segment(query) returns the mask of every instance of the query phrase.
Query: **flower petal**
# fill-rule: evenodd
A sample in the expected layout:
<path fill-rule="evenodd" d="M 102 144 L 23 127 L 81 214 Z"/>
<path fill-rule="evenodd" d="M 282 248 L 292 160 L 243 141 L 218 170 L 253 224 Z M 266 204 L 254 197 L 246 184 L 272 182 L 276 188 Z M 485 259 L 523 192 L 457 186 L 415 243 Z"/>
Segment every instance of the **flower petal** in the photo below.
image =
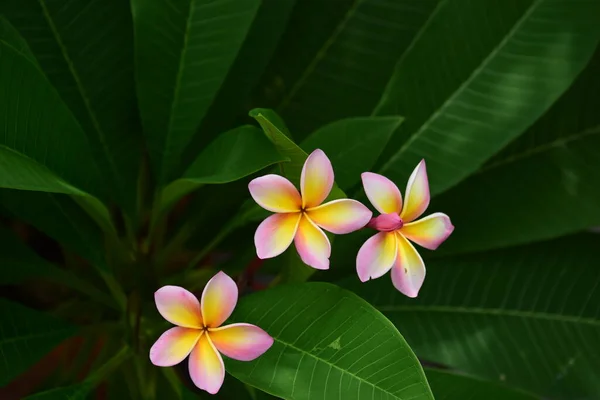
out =
<path fill-rule="evenodd" d="M 315 224 L 326 230 L 335 234 L 346 234 L 363 228 L 369 221 L 372 216 L 372 212 L 368 208 L 358 201 L 349 199 L 338 199 L 316 207 L 307 210 L 307 214 Z"/>
<path fill-rule="evenodd" d="M 201 303 L 202 313 L 205 325 L 209 327 L 218 327 L 231 315 L 236 305 L 238 297 L 238 288 L 235 282 L 225 272 L 220 271 L 214 277 L 210 279 L 203 291 Z"/>
<path fill-rule="evenodd" d="M 359 278 L 363 283 L 371 279 L 375 279 L 380 277 L 390 270 L 394 264 L 397 253 L 397 241 L 395 232 L 380 232 L 368 239 L 360 249 L 357 255 L 357 271 Z"/>
<path fill-rule="evenodd" d="M 391 213 L 387 214 L 382 214 L 375 218 L 371 219 L 367 226 L 374 229 L 384 232 L 391 232 L 400 229 L 403 225 L 402 220 L 397 213 Z"/>
<path fill-rule="evenodd" d="M 178 364 L 188 356 L 196 344 L 203 332 L 202 330 L 188 328 L 174 327 L 163 333 L 150 349 L 150 359 L 152 363 L 157 366 L 166 367 L 172 366 Z"/>
<path fill-rule="evenodd" d="M 407 296 L 412 298 L 417 297 L 419 291 L 424 281 L 426 272 L 424 263 L 420 255 L 411 243 L 399 233 L 395 233 L 398 237 L 398 255 L 391 273 L 392 281 L 395 287 L 401 292 Z"/>
<path fill-rule="evenodd" d="M 302 206 L 306 208 L 319 206 L 329 194 L 332 188 L 334 180 L 334 172 L 330 161 L 322 150 L 316 149 L 310 154 L 306 160 L 302 170 L 301 177 Z"/>
<path fill-rule="evenodd" d="M 305 215 L 302 217 L 294 240 L 296 248 L 303 262 L 308 265 L 316 269 L 325 270 L 329 268 L 329 258 L 331 254 L 331 248 L 329 240 L 323 231 L 319 228 Z"/>
<path fill-rule="evenodd" d="M 399 214 L 402 207 L 402 196 L 397 186 L 389 179 L 379 174 L 368 172 L 363 172 L 361 176 L 365 192 L 371 203 L 380 213 L 385 214 L 394 213 Z"/>
<path fill-rule="evenodd" d="M 273 338 L 260 328 L 254 325 L 243 323 L 237 323 L 210 330 L 209 334 L 211 339 L 217 350 L 226 356 L 233 359 L 243 361 L 250 361 L 255 359 L 267 351 L 273 345 Z"/>
<path fill-rule="evenodd" d="M 281 254 L 289 247 L 293 240 L 296 233 L 301 216 L 301 213 L 286 213 L 284 214 L 274 214 L 265 219 L 257 228 L 254 238 L 255 245 L 259 259 L 273 258 Z"/>
<path fill-rule="evenodd" d="M 444 242 L 453 231 L 454 227 L 451 222 L 448 216 L 442 213 L 435 213 L 421 219 L 404 225 L 401 232 L 405 237 L 427 249 L 434 250 L 438 248 L 440 244 Z"/>
<path fill-rule="evenodd" d="M 192 380 L 197 387 L 212 394 L 216 394 L 222 386 L 225 375 L 225 370 L 222 358 L 215 348 L 208 335 L 203 334 L 191 353 L 189 360 L 189 371 Z"/>
<path fill-rule="evenodd" d="M 198 329 L 202 327 L 202 315 L 200 309 L 200 304 L 197 298 L 190 292 L 182 287 L 174 286 L 163 286 L 155 292 L 155 303 L 160 314 L 168 321 L 181 327 L 192 328 Z"/>
<path fill-rule="evenodd" d="M 270 211 L 283 213 L 290 212 L 299 211 L 302 203 L 302 200 L 298 191 L 290 181 L 280 175 L 270 174 L 255 179 L 250 182 L 248 187 L 251 195 L 256 202 L 263 208 Z"/>
<path fill-rule="evenodd" d="M 412 173 L 407 184 L 405 195 L 405 203 L 400 216 L 405 223 L 411 222 L 420 216 L 428 207 L 430 200 L 430 194 L 427 174 L 425 160 L 422 160 Z"/>

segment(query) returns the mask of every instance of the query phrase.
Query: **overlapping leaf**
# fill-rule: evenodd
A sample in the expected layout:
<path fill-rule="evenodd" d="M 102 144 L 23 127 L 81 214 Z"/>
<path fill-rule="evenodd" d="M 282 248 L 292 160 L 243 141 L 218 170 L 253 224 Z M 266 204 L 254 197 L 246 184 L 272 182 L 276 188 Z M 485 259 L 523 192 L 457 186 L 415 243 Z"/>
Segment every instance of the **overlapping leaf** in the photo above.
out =
<path fill-rule="evenodd" d="M 290 16 L 296 5 L 296 0 L 261 0 L 259 9 L 231 68 L 199 129 L 200 134 L 196 135 L 184 153 L 186 166 L 194 160 L 199 150 L 209 143 L 218 135 L 225 131 L 232 129 L 241 123 L 245 123 L 252 92 L 257 86 L 271 60 L 284 31 L 286 30 Z M 265 105 L 261 101 L 258 105 Z"/>
<path fill-rule="evenodd" d="M 118 0 L 91 1 L 85 0 L 5 0 L 0 5 L 0 11 L 18 30 L 25 39 L 35 59 L 64 102 L 73 113 L 92 145 L 92 152 L 106 179 L 103 183 L 112 189 L 111 196 L 130 212 L 135 204 L 136 181 L 139 170 L 142 144 L 133 77 L 133 42 L 131 13 L 129 2 Z M 53 140 L 75 154 L 82 152 L 65 132 L 55 125 L 57 132 Z M 83 172 L 93 173 L 82 164 L 75 168 Z M 38 111 L 31 110 L 34 115 L 47 115 Z M 47 99 L 45 105 L 57 101 L 52 99 Z M 83 161 L 87 154 L 81 154 Z M 22 103 L 24 109 L 28 103 Z"/>
<path fill-rule="evenodd" d="M 298 285 L 282 286 L 244 298 L 238 306 L 232 319 L 252 323 L 264 328 L 275 340 L 273 346 L 257 360 L 250 362 L 227 360 L 226 370 L 242 381 L 279 397 L 296 400 L 341 398 L 346 399 L 433 399 L 420 364 L 399 332 L 378 312 L 353 294 L 329 284 L 319 283 L 307 283 Z"/>
<path fill-rule="evenodd" d="M 389 318 L 402 332 L 419 357 L 463 371 L 477 377 L 524 389 L 545 398 L 560 399 L 591 398 L 600 396 L 600 385 L 596 372 L 600 367 L 600 350 L 597 345 L 600 337 L 600 282 L 598 271 L 598 234 L 584 234 L 549 242 L 474 255 L 429 261 L 426 281 L 417 299 L 408 299 L 394 289 L 386 277 L 360 285 L 355 277 L 347 283 Z"/>
<path fill-rule="evenodd" d="M 425 371 L 433 392 L 437 400 L 464 400 L 468 399 L 473 400 L 481 399 L 490 400 L 534 400 L 539 399 L 539 397 L 498 384 L 474 378 L 466 375 L 440 370 L 430 368 L 426 368 Z"/>
<path fill-rule="evenodd" d="M 449 214 L 458 228 L 448 242 L 440 249 L 440 253 L 459 253 L 502 247 L 552 238 L 600 225 L 600 149 L 600 73 L 600 49 L 598 49 L 589 65 L 574 84 L 548 112 L 520 138 L 488 163 L 481 171 L 461 184 L 434 200 L 434 206 Z"/>
<path fill-rule="evenodd" d="M 142 119 L 150 153 L 160 184 L 166 183 L 180 167 L 180 157 L 185 147 L 189 143 L 222 84 L 241 47 L 260 4 L 259 0 L 238 1 L 226 0 L 161 0 L 157 1 L 133 0 L 132 5 L 135 27 L 138 94 Z"/>
<path fill-rule="evenodd" d="M 25 398 L 24 400 L 62 400 L 66 399 L 73 400 L 82 400 L 87 399 L 90 391 L 91 390 L 90 385 L 83 383 L 85 384 L 74 385 L 66 387 L 57 388 L 48 390 L 31 395 Z"/>
<path fill-rule="evenodd" d="M 290 28 L 278 52 L 269 75 L 266 98 L 285 119 L 297 138 L 301 140 L 321 126 L 339 119 L 370 114 L 377 103 L 397 63 L 434 10 L 438 0 L 340 0 L 333 2 L 325 2 L 317 0 L 304 0 L 299 3 L 290 24 Z"/>
<path fill-rule="evenodd" d="M 4 299 L 0 300 L 0 339 L 0 385 L 5 385 L 37 361 L 45 354 L 65 339 L 74 333 L 75 329 L 71 326 L 46 314 Z"/>
<path fill-rule="evenodd" d="M 66 195 L 47 193 L 1 189 L 0 194 L 0 202 L 14 217 L 29 223 L 56 240 L 68 249 L 86 259 L 99 268 L 106 268 L 106 261 L 104 251 L 105 246 L 103 233 L 95 221 L 87 215 L 77 203 Z"/>
<path fill-rule="evenodd" d="M 39 278 L 65 285 L 71 288 L 93 296 L 111 307 L 112 305 L 110 298 L 93 286 L 75 276 L 72 272 L 70 273 L 39 257 L 11 232 L 7 229 L 0 226 L 0 253 L 2 256 L 2 262 L 0 270 L 0 284 L 13 284 Z"/>
<path fill-rule="evenodd" d="M 162 193 L 162 205 L 166 206 L 186 194 L 204 184 L 221 184 L 235 181 L 273 164 L 286 161 L 287 157 L 282 156 L 265 136 L 260 129 L 247 125 L 232 130 L 222 134 L 203 150 L 184 174 L 182 178 L 178 179 L 167 186 Z"/>
<path fill-rule="evenodd" d="M 398 64 L 375 112 L 379 115 L 404 115 L 407 119 L 382 158 L 381 171 L 393 180 L 404 180 L 423 157 L 427 160 L 432 194 L 439 193 L 463 180 L 539 118 L 570 85 L 589 60 L 598 42 L 600 31 L 597 16 L 600 12 L 600 1 L 540 0 L 501 0 L 483 1 L 441 0 L 437 9 Z"/>
<path fill-rule="evenodd" d="M 360 179 L 360 174 L 372 168 L 391 137 L 403 120 L 401 117 L 356 117 L 341 120 L 325 125 L 314 132 L 301 143 L 302 148 L 309 153 L 318 148 L 324 151 L 330 159 L 334 167 L 336 183 L 345 190 L 352 188 Z"/>
<path fill-rule="evenodd" d="M 104 190 L 98 169 L 92 158 L 91 148 L 81 128 L 61 99 L 23 47 L 23 43 L 0 40 L 0 85 L 3 89 L 0 93 L 0 179 L 0 187 L 81 195 L 89 193 L 102 195 Z"/>

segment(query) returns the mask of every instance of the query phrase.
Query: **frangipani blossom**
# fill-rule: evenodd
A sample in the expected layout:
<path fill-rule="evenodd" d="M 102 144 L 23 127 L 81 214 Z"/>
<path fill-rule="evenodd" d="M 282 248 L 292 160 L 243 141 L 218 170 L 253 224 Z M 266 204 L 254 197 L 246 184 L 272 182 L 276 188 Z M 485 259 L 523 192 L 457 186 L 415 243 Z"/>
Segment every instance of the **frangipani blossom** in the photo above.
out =
<path fill-rule="evenodd" d="M 220 326 L 231 314 L 237 302 L 238 290 L 236 283 L 225 273 L 219 271 L 205 286 L 200 303 L 192 293 L 178 286 L 164 286 L 155 292 L 155 300 L 159 313 L 168 321 L 176 325 L 162 334 L 150 350 L 150 361 L 157 366 L 166 367 L 178 364 L 189 355 L 189 370 L 192 381 L 199 388 L 213 394 L 218 392 L 223 383 L 225 371 L 221 353 L 233 359 L 244 361 L 250 361 L 260 356 L 272 346 L 274 339 L 259 327 L 245 323 L 236 323 L 224 326 Z"/>
<path fill-rule="evenodd" d="M 258 227 L 254 238 L 258 257 L 262 259 L 276 257 L 285 251 L 293 241 L 303 262 L 314 268 L 324 270 L 329 268 L 329 259 L 331 252 L 331 245 L 323 229 L 335 234 L 346 234 L 362 228 L 368 223 L 373 213 L 359 201 L 348 199 L 340 199 L 321 204 L 329 194 L 334 182 L 334 172 L 330 161 L 322 150 L 317 149 L 308 156 L 301 173 L 301 195 L 290 181 L 281 176 L 272 174 L 254 179 L 249 184 L 249 190 L 253 198 L 262 208 L 277 213 L 265 219 Z"/>
<path fill-rule="evenodd" d="M 435 213 L 416 221 L 429 206 L 430 196 L 425 161 L 422 159 L 411 175 L 407 185 L 404 204 L 398 187 L 389 179 L 378 174 L 366 172 L 361 175 L 365 192 L 371 203 L 382 214 L 370 221 L 368 226 L 380 231 L 365 242 L 359 251 L 357 257 L 357 270 L 359 278 L 362 282 L 380 277 L 391 270 L 392 282 L 399 291 L 410 297 L 417 297 L 425 277 L 425 265 L 419 254 L 410 241 L 414 242 L 427 249 L 434 250 L 455 230 L 448 216 L 442 213 Z"/>

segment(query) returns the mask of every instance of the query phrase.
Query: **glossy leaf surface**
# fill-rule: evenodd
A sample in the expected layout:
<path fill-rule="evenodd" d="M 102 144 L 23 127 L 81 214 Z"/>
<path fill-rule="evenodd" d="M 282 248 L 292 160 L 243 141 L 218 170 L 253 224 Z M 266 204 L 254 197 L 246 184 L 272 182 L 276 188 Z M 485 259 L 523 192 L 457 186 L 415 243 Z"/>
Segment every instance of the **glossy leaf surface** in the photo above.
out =
<path fill-rule="evenodd" d="M 549 242 L 468 256 L 447 258 L 427 261 L 427 277 L 418 299 L 408 299 L 394 289 L 387 276 L 361 285 L 356 277 L 349 279 L 348 284 L 395 323 L 400 328 L 417 355 L 423 359 L 452 367 L 477 377 L 520 388 L 543 397 L 562 399 L 581 398 L 600 395 L 600 384 L 595 373 L 600 367 L 600 351 L 596 345 L 600 339 L 600 283 L 597 266 L 598 234 L 583 234 Z"/>
<path fill-rule="evenodd" d="M 255 324 L 266 330 L 275 340 L 273 346 L 257 360 L 251 362 L 227 361 L 226 370 L 242 381 L 274 395 L 288 399 L 328 399 L 333 398 L 356 399 L 360 397 L 378 399 L 433 399 L 421 366 L 402 336 L 385 317 L 353 294 L 330 284 L 320 283 L 306 283 L 278 287 L 243 298 L 231 319 Z"/>

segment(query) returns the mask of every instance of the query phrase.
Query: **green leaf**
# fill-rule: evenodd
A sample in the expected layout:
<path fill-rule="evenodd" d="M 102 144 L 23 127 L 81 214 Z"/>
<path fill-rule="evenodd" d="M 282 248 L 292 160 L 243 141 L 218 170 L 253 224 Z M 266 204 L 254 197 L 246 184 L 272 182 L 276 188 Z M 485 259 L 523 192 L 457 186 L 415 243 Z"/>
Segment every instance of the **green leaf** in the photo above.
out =
<path fill-rule="evenodd" d="M 162 0 L 158 1 L 132 0 L 132 7 L 135 25 L 138 95 L 142 119 L 150 153 L 160 183 L 164 185 L 180 166 L 180 157 L 185 147 L 191 140 L 222 84 L 242 45 L 260 4 L 259 0 L 236 2 L 229 0 Z"/>
<path fill-rule="evenodd" d="M 122 347 L 119 351 L 116 351 L 114 355 L 98 368 L 88 374 L 84 382 L 66 387 L 55 388 L 48 390 L 26 397 L 25 400 L 60 400 L 67 399 L 72 400 L 87 399 L 89 394 L 92 390 L 97 385 L 108 376 L 117 368 L 132 356 L 130 349 L 126 347 Z"/>
<path fill-rule="evenodd" d="M 288 29 L 269 72 L 265 97 L 261 104 L 275 104 L 274 108 L 283 116 L 298 140 L 304 139 L 308 134 L 323 125 L 344 118 L 370 114 L 377 103 L 397 63 L 434 10 L 437 0 L 340 0 L 331 2 L 316 0 L 305 0 L 298 3 Z"/>
<path fill-rule="evenodd" d="M 574 84 L 547 113 L 520 138 L 495 157 L 475 175 L 451 190 L 435 199 L 432 207 L 449 215 L 457 228 L 450 239 L 440 248 L 440 253 L 460 253 L 501 247 L 554 238 L 600 225 L 600 190 L 597 184 L 600 180 L 600 159 L 595 149 L 600 148 L 600 115 L 597 111 L 600 107 L 600 47 L 591 62 Z M 506 218 L 492 217 L 507 212 Z"/>
<path fill-rule="evenodd" d="M 556 399 L 595 398 L 600 395 L 600 383 L 595 372 L 600 368 L 600 349 L 596 345 L 600 337 L 600 288 L 598 276 L 598 234 L 586 234 L 538 244 L 467 256 L 430 260 L 427 265 L 427 278 L 417 299 L 409 299 L 394 289 L 388 277 L 362 284 L 355 277 L 344 285 L 350 287 L 381 311 L 400 328 L 417 355 L 422 359 L 451 367 L 480 378 L 503 383 L 544 397 Z"/>
<path fill-rule="evenodd" d="M 104 193 L 98 169 L 92 159 L 90 146 L 78 123 L 39 69 L 24 53 L 0 38 L 0 86 L 4 88 L 0 93 L 0 106 L 3 110 L 0 116 L 0 187 L 81 195 L 88 193 L 96 195 Z"/>
<path fill-rule="evenodd" d="M 96 266 L 106 270 L 106 261 L 104 251 L 105 247 L 103 233 L 93 219 L 82 210 L 74 200 L 65 195 L 39 192 L 21 191 L 2 189 L 0 193 L 0 202 L 13 216 L 34 226 L 67 248 L 73 251 L 89 261 Z"/>
<path fill-rule="evenodd" d="M 296 0 L 261 0 L 260 6 L 241 48 L 222 85 L 198 131 L 203 133 L 196 136 L 184 152 L 186 166 L 194 159 L 199 150 L 203 148 L 222 132 L 232 129 L 241 123 L 243 117 L 245 123 L 252 92 L 256 88 L 260 79 L 265 73 L 265 69 L 271 60 L 282 35 L 286 29 L 289 18 L 296 4 Z"/>
<path fill-rule="evenodd" d="M 83 384 L 74 385 L 70 386 L 52 389 L 37 393 L 26 397 L 25 400 L 63 400 L 67 399 L 72 400 L 83 400 L 88 398 L 89 393 L 92 389 L 90 385 L 85 383 Z"/>
<path fill-rule="evenodd" d="M 443 0 L 399 62 L 375 112 L 376 115 L 403 115 L 407 119 L 384 154 L 380 171 L 393 180 L 405 180 L 423 157 L 427 160 L 432 193 L 437 194 L 453 186 L 471 174 L 488 159 L 522 133 L 548 109 L 570 85 L 589 60 L 598 42 L 600 31 L 597 16 L 600 12 L 600 2 L 595 0 L 576 2 L 565 0 L 504 0 L 482 1 Z"/>
<path fill-rule="evenodd" d="M 333 122 L 318 129 L 302 142 L 301 147 L 309 153 L 318 148 L 324 151 L 330 159 L 334 167 L 336 181 L 339 186 L 347 190 L 353 187 L 360 179 L 360 173 L 371 170 L 392 135 L 404 119 L 400 117 L 355 117 Z"/>
<path fill-rule="evenodd" d="M 270 165 L 286 161 L 287 157 L 280 155 L 271 143 L 257 127 L 247 125 L 232 130 L 220 135 L 207 147 L 202 151 L 182 177 L 168 185 L 162 192 L 162 208 L 166 207 L 186 194 L 198 188 L 204 184 L 222 184 L 234 181 L 254 173 Z"/>
<path fill-rule="evenodd" d="M 0 357 L 2 361 L 0 365 L 0 385 L 5 385 L 36 362 L 48 352 L 75 332 L 75 328 L 46 314 L 9 301 L 5 299 L 0 299 L 0 338 Z"/>
<path fill-rule="evenodd" d="M 127 211 L 132 211 L 135 204 L 135 188 L 141 160 L 141 131 L 137 112 L 133 72 L 133 43 L 131 9 L 128 2 L 119 0 L 104 0 L 100 2 L 91 2 L 87 0 L 73 0 L 68 2 L 52 0 L 5 0 L 0 5 L 0 10 L 23 36 L 37 62 L 64 102 L 74 115 L 90 143 L 94 158 L 105 175 L 106 181 L 101 183 L 111 188 L 111 194 Z M 67 154 L 73 155 L 79 154 L 72 141 L 59 127 L 55 126 L 57 137 L 51 142 L 58 146 L 72 145 Z M 50 111 L 42 113 L 32 109 L 31 114 L 51 116 L 55 113 Z M 90 173 L 84 163 L 72 169 Z M 28 104 L 23 97 L 26 92 L 21 90 L 22 108 L 26 110 Z M 56 101 L 48 98 L 42 105 L 48 106 Z M 89 162 L 88 153 L 80 154 L 80 158 Z M 39 126 L 53 126 L 40 121 Z M 38 125 L 30 123 L 30 127 Z"/>
<path fill-rule="evenodd" d="M 253 362 L 226 361 L 227 371 L 242 381 L 276 396 L 288 399 L 328 399 L 332 398 L 357 399 L 361 396 L 368 398 L 409 399 L 433 399 L 421 366 L 402 336 L 386 318 L 355 295 L 333 285 L 322 283 L 307 283 L 303 284 L 281 286 L 249 296 L 241 301 L 234 313 L 232 320 L 255 324 L 266 330 L 275 340 L 273 346 L 264 354 Z"/>
<path fill-rule="evenodd" d="M 425 372 L 433 392 L 437 400 L 456 400 L 475 399 L 498 400 L 534 400 L 539 399 L 539 397 L 492 382 L 481 380 L 462 374 L 430 368 L 426 368 Z"/>
<path fill-rule="evenodd" d="M 294 143 L 283 121 L 273 110 L 265 109 L 254 109 L 248 114 L 258 122 L 268 138 L 275 146 L 281 154 L 290 158 L 291 161 L 281 166 L 282 171 L 284 176 L 290 180 L 298 188 L 300 183 L 301 172 L 305 161 L 308 155 L 304 150 Z"/>
<path fill-rule="evenodd" d="M 72 272 L 68 272 L 56 266 L 37 255 L 30 249 L 12 232 L 7 229 L 0 226 L 0 261 L 2 266 L 0 276 L 0 284 L 11 284 L 20 283 L 31 279 L 40 278 L 61 284 L 90 296 L 110 306 L 113 305 L 111 299 L 95 287 L 80 279 Z"/>

